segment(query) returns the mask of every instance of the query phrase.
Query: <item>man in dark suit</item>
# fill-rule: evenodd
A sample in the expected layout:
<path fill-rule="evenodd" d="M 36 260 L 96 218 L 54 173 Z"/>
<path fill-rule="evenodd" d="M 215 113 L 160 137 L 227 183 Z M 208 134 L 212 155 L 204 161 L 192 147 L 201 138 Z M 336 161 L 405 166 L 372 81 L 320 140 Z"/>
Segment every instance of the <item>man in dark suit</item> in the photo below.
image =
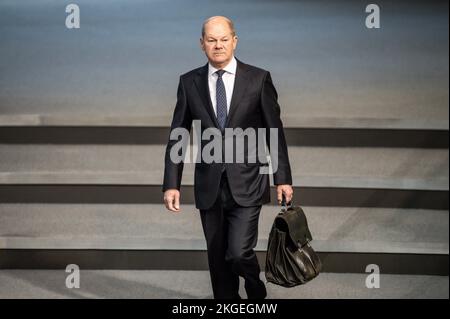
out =
<path fill-rule="evenodd" d="M 287 202 L 291 201 L 293 195 L 291 171 L 276 92 L 269 72 L 242 62 L 234 57 L 237 39 L 232 21 L 226 17 L 217 16 L 207 19 L 203 25 L 200 44 L 208 59 L 208 64 L 180 76 L 176 105 L 170 130 L 183 128 L 189 131 L 194 120 L 199 120 L 201 124 L 201 132 L 212 128 L 216 129 L 216 137 L 223 141 L 228 138 L 224 130 L 240 128 L 243 130 L 265 128 L 266 139 L 272 158 L 273 176 L 279 204 L 284 194 Z M 196 208 L 200 210 L 201 221 L 207 245 L 210 274 L 214 298 L 239 298 L 239 275 L 245 279 L 245 290 L 249 299 L 262 299 L 267 296 L 266 287 L 260 277 L 260 268 L 254 250 L 257 243 L 258 223 L 261 206 L 270 202 L 270 183 L 268 174 L 261 174 L 261 168 L 268 165 L 261 161 L 252 162 L 249 156 L 244 156 L 244 163 L 224 160 L 224 155 L 228 150 L 223 148 L 218 161 L 196 163 L 195 170 L 194 187 Z M 184 161 L 176 162 L 171 158 L 171 150 L 177 141 L 169 138 L 166 150 L 163 188 L 165 205 L 170 211 L 180 212 L 180 187 Z M 275 150 L 271 147 L 270 128 L 274 129 L 277 145 Z M 247 145 L 245 151 L 253 150 L 258 152 L 258 146 L 251 147 Z M 277 170 L 273 166 L 273 153 L 276 153 Z M 201 140 L 200 155 L 206 145 Z"/>

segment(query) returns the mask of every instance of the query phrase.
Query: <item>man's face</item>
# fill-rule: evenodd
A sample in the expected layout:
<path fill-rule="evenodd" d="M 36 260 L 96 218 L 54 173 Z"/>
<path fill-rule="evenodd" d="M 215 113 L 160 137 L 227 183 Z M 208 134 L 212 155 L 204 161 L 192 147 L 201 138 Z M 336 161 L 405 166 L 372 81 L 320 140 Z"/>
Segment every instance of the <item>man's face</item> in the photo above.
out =
<path fill-rule="evenodd" d="M 237 43 L 237 36 L 233 36 L 230 28 L 227 22 L 223 20 L 217 19 L 208 22 L 205 26 L 205 33 L 204 37 L 200 39 L 200 44 L 208 59 L 214 67 L 219 68 L 225 67 L 229 63 L 233 56 Z"/>

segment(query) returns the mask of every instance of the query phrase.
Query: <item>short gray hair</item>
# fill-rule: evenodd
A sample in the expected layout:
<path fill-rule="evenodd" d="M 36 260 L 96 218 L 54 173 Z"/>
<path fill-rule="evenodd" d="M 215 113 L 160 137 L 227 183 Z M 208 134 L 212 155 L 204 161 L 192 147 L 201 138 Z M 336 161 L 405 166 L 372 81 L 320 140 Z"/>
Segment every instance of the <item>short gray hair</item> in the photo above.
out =
<path fill-rule="evenodd" d="M 234 24 L 231 19 L 228 18 L 223 16 L 220 16 L 225 19 L 228 24 L 231 31 L 233 38 L 236 34 L 236 30 L 235 32 Z M 205 20 L 202 26 L 202 39 L 205 35 L 205 25 L 210 21 L 218 17 L 220 17 L 219 16 L 213 16 Z"/>

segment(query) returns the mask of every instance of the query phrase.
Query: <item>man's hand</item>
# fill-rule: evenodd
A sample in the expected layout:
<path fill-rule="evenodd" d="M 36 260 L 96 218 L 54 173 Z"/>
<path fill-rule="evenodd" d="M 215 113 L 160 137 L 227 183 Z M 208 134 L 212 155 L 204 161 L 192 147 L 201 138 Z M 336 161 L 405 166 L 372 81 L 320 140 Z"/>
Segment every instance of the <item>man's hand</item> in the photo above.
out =
<path fill-rule="evenodd" d="M 291 185 L 285 184 L 280 184 L 282 185 L 277 185 L 277 195 L 278 203 L 281 204 L 282 200 L 282 195 L 284 194 L 286 199 L 286 203 L 288 203 L 292 200 L 293 196 L 293 189 Z"/>
<path fill-rule="evenodd" d="M 164 192 L 164 202 L 167 209 L 174 212 L 180 212 L 180 194 L 179 190 L 175 189 L 169 189 Z"/>

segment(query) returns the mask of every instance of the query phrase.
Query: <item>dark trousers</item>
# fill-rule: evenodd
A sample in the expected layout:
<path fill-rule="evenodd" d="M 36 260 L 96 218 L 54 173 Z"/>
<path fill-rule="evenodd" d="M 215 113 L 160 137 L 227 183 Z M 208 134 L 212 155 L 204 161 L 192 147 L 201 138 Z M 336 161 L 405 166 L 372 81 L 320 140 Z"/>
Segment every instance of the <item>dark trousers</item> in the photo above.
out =
<path fill-rule="evenodd" d="M 249 299 L 264 299 L 267 294 L 265 284 L 259 277 L 260 269 L 254 249 L 257 243 L 258 227 L 258 222 L 261 206 L 245 207 L 239 206 L 234 200 L 230 191 L 225 171 L 221 178 L 220 187 L 217 198 L 213 206 L 206 210 L 200 210 L 201 219 L 204 233 L 207 244 L 208 261 L 213 292 L 215 299 L 239 299 L 239 275 L 245 279 L 245 290 Z"/>

